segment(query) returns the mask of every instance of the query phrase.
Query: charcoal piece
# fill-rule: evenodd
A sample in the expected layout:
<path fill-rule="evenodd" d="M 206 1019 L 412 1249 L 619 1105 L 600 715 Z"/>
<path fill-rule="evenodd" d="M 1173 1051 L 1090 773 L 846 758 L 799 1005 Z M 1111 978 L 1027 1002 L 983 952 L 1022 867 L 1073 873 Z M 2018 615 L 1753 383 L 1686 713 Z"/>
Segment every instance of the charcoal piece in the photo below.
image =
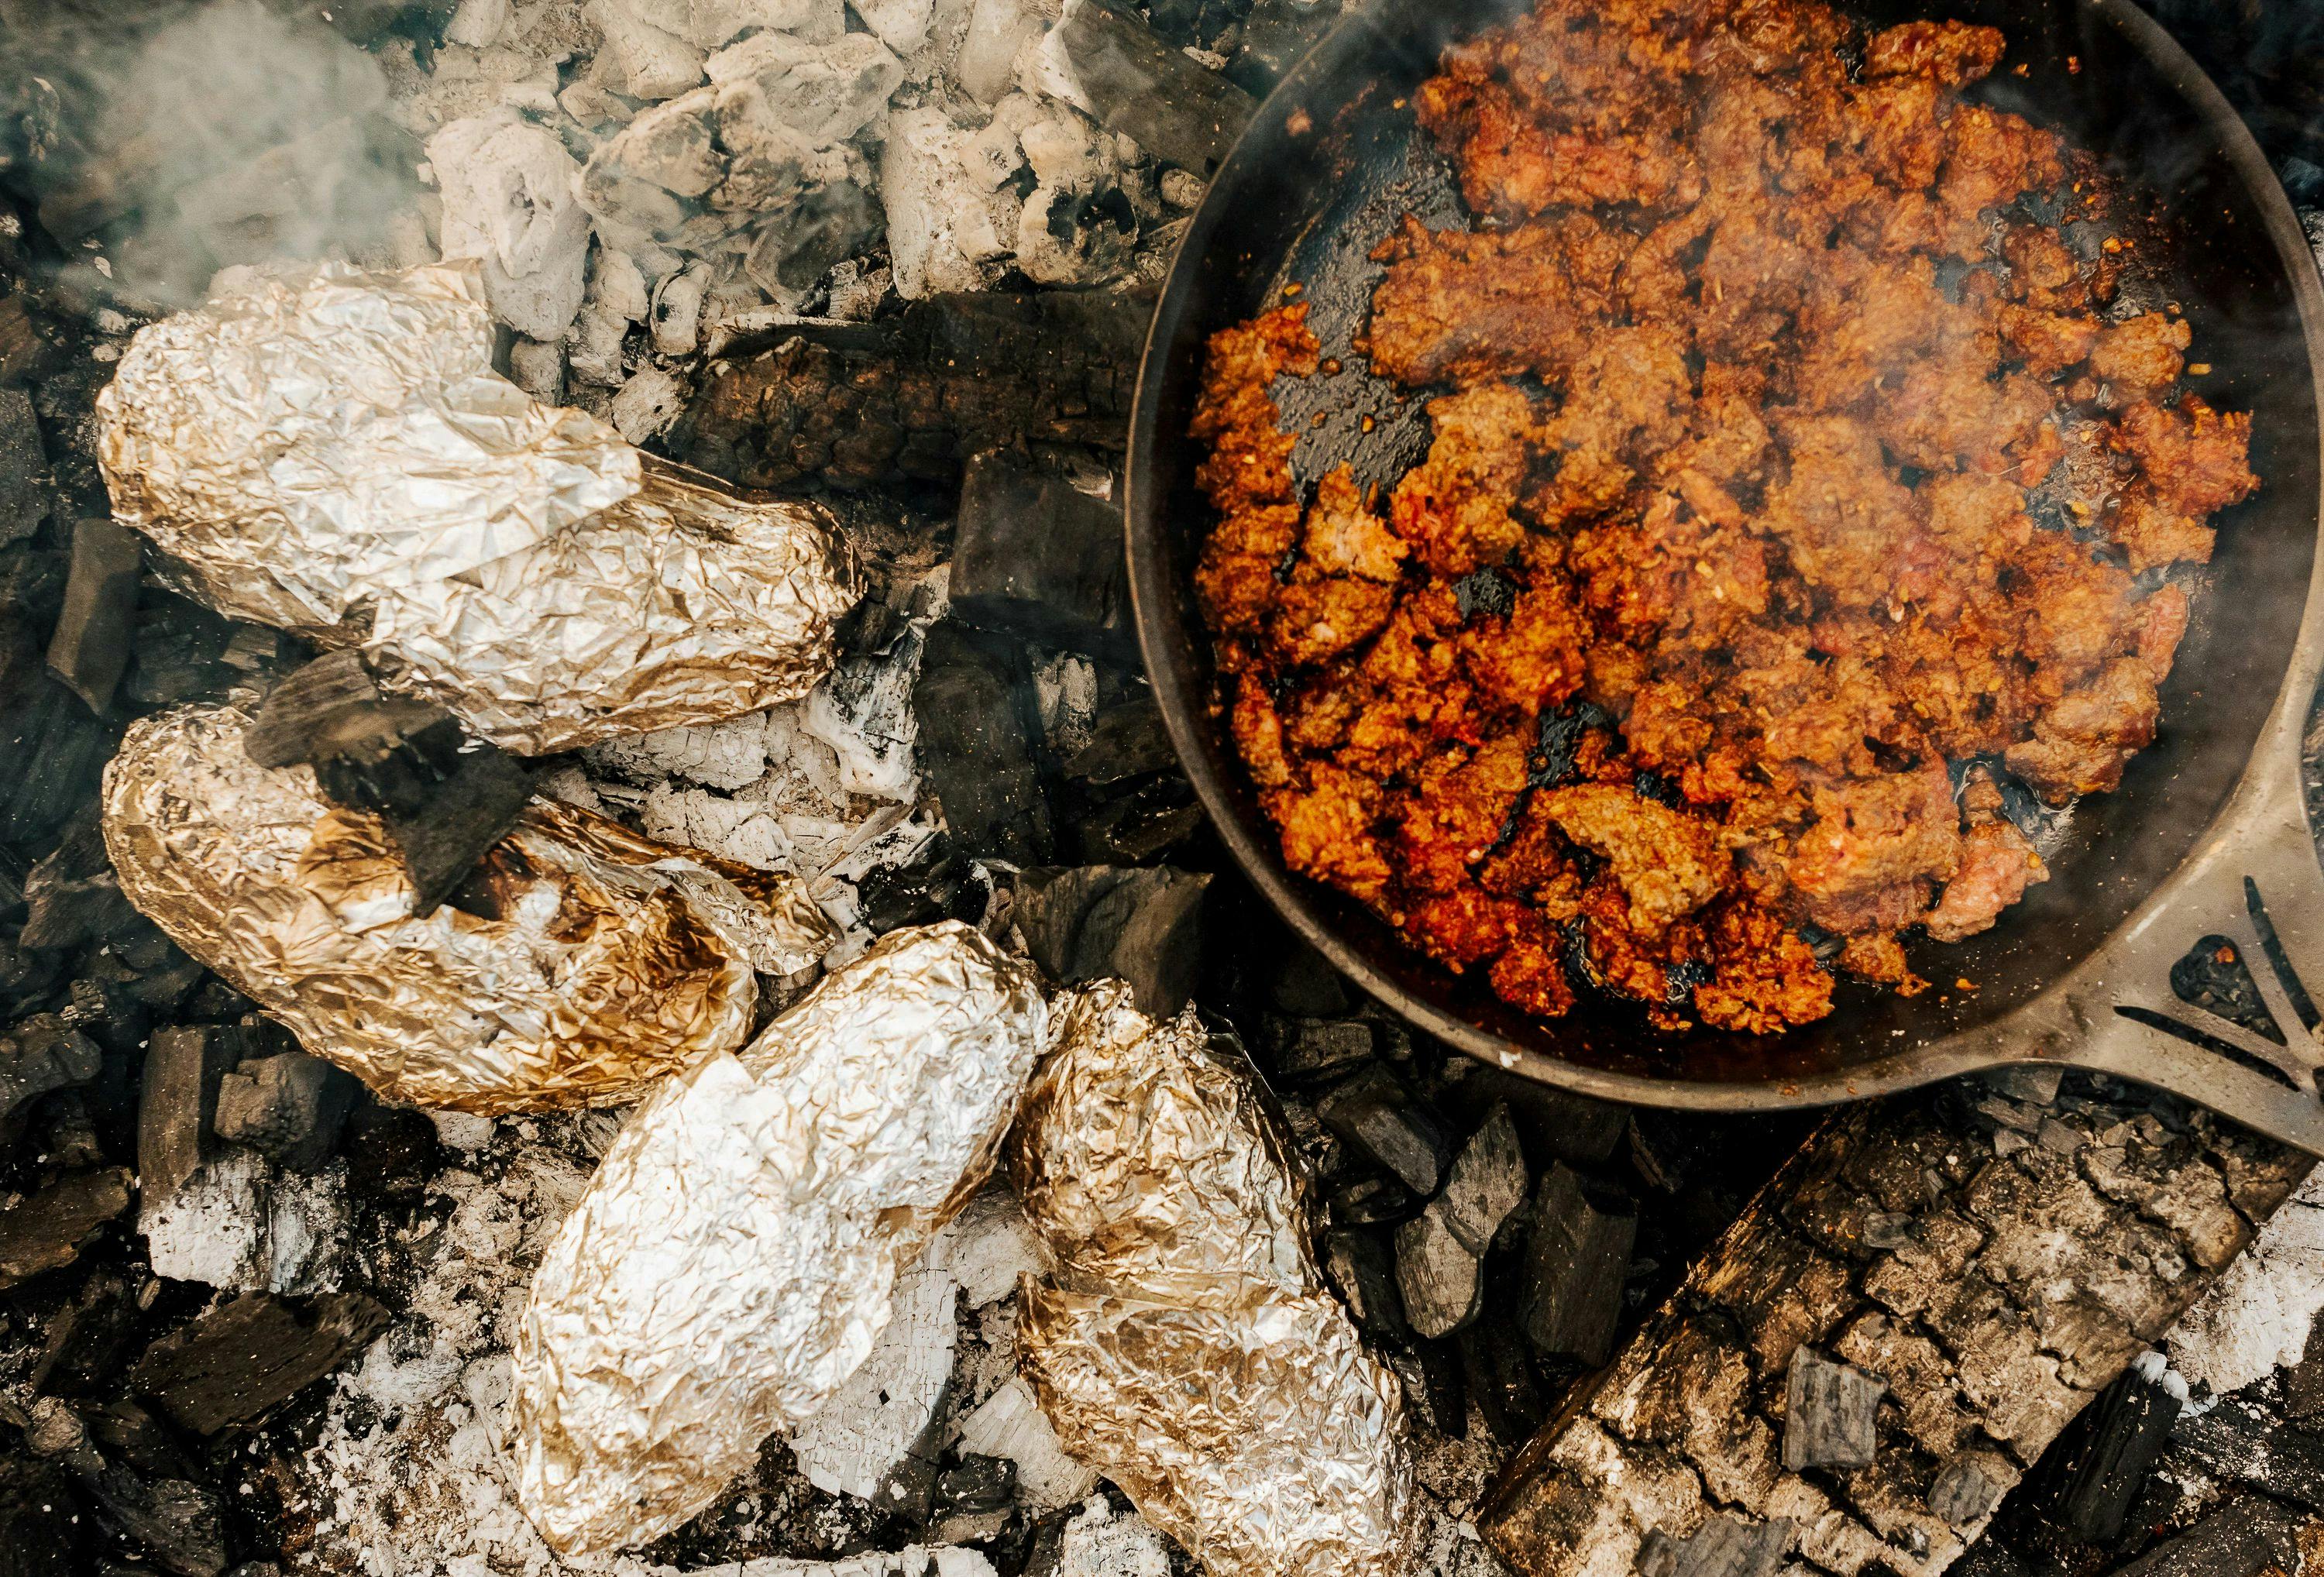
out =
<path fill-rule="evenodd" d="M 141 538 L 108 519 L 84 519 L 74 524 L 70 564 L 62 608 L 47 649 L 46 666 L 96 714 L 106 713 L 127 664 L 134 628 L 142 561 Z"/>
<path fill-rule="evenodd" d="M 1109 786 L 1175 766 L 1176 757 L 1158 707 L 1150 696 L 1142 695 L 1097 713 L 1088 742 L 1067 758 L 1062 769 L 1069 779 L 1097 786 Z"/>
<path fill-rule="evenodd" d="M 1387 1241 L 1377 1231 L 1334 1227 L 1325 1237 L 1324 1271 L 1360 1328 L 1369 1334 L 1387 1342 L 1405 1342 L 1411 1334 L 1397 1285 L 1397 1260 Z"/>
<path fill-rule="evenodd" d="M 1954 1527 L 1967 1527 L 1990 1516 L 2020 1477 L 2007 1460 L 1996 1452 L 1971 1449 L 1950 1459 L 1937 1470 L 1927 1496 L 1930 1510 Z"/>
<path fill-rule="evenodd" d="M 2053 1461 L 2049 1519 L 2080 1540 L 2092 1543 L 2110 1542 L 2121 1534 L 2170 1438 L 2189 1394 L 2183 1379 L 2168 1371 L 2161 1354 L 2150 1352 L 2136 1360 L 2110 1384 L 2079 1424 L 2071 1445 Z"/>
<path fill-rule="evenodd" d="M 1286 1082 L 1298 1084 L 1335 1077 L 1356 1069 L 1371 1059 L 1376 1047 L 1372 1027 L 1368 1021 L 1293 1019 L 1269 1014 L 1261 1023 L 1262 1040 L 1268 1049 L 1268 1070 Z"/>
<path fill-rule="evenodd" d="M 1419 1334 L 1430 1338 L 1446 1336 L 1467 1323 L 1477 1312 L 1482 1287 L 1482 1261 L 1502 1221 L 1524 1200 L 1528 1178 L 1515 1125 L 1507 1105 L 1499 1105 L 1461 1149 L 1448 1170 L 1443 1187 L 1418 1216 L 1397 1228 L 1395 1240 L 1397 1284 L 1403 1296 L 1406 1317 Z"/>
<path fill-rule="evenodd" d="M 1634 1568 L 1637 1577 L 1771 1577 L 1782 1565 L 1797 1530 L 1789 1518 L 1775 1518 L 1759 1524 L 1723 1512 L 1711 1517 L 1683 1539 L 1674 1538 L 1660 1528 L 1653 1530 L 1642 1543 Z"/>
<path fill-rule="evenodd" d="M 809 290 L 837 263 L 859 254 L 882 233 L 885 215 L 877 199 L 853 180 L 839 180 L 815 188 L 784 209 L 777 220 L 766 226 L 749 249 L 744 266 L 752 280 L 772 295 L 787 292 L 796 295 Z"/>
<path fill-rule="evenodd" d="M 73 949 L 121 933 L 141 923 L 139 915 L 122 894 L 103 841 L 100 821 L 93 803 L 76 817 L 57 846 L 32 866 L 24 878 L 23 895 L 28 913 L 18 940 L 21 946 L 46 949 Z"/>
<path fill-rule="evenodd" d="M 2238 1501 L 2218 1508 L 2187 1532 L 2117 1569 L 2111 1577 L 2260 1577 L 2268 1573 L 2300 1571 L 2302 1567 L 2301 1534 L 2309 1520 L 2294 1511 L 2264 1499 Z"/>
<path fill-rule="evenodd" d="M 1333 1222 L 1341 1226 L 1391 1224 L 1409 1219 L 1419 1208 L 1421 1202 L 1397 1181 L 1369 1172 L 1334 1183 L 1327 1201 Z"/>
<path fill-rule="evenodd" d="M 1460 1354 L 1468 1394 L 1476 1400 L 1486 1424 L 1499 1441 L 1510 1447 L 1521 1444 L 1537 1431 L 1546 1417 L 1545 1400 L 1523 1337 L 1504 1314 L 1489 1309 L 1452 1338 Z"/>
<path fill-rule="evenodd" d="M 284 677 L 256 710 L 244 735 L 244 752 L 259 766 L 280 768 L 343 757 L 364 761 L 377 760 L 451 715 L 429 702 L 381 692 L 357 650 L 345 649 L 319 656 Z"/>
<path fill-rule="evenodd" d="M 1019 1465 L 1010 1458 L 964 1452 L 956 1465 L 941 1472 L 936 1479 L 935 1504 L 941 1512 L 968 1514 L 1003 1509 L 1014 1502 Z"/>
<path fill-rule="evenodd" d="M 1052 857 L 1055 841 L 1048 804 L 1032 756 L 1019 657 L 980 645 L 948 620 L 929 631 L 911 706 L 918 723 L 918 755 L 921 774 L 941 803 L 952 844 L 962 854 L 1034 866 Z"/>
<path fill-rule="evenodd" d="M 35 1395 L 67 1397 L 86 1396 L 114 1382 L 141 1318 L 134 1287 L 128 1279 L 113 1271 L 101 1271 L 88 1277 L 69 1304 L 50 1320 L 42 1351 L 30 1376 L 30 1387 Z"/>
<path fill-rule="evenodd" d="M 1013 918 L 1032 956 L 1050 978 L 1072 985 L 1116 977 L 1130 984 L 1139 1010 L 1156 1017 L 1172 1017 L 1188 1002 L 1200 964 L 1202 907 L 1212 876 L 1169 868 L 1082 867 L 1030 869 L 1020 873 L 1015 885 Z"/>
<path fill-rule="evenodd" d="M 359 1353 L 390 1322 L 386 1310 L 362 1294 L 328 1294 L 310 1301 L 291 1301 L 268 1294 L 244 1294 L 209 1311 L 186 1328 L 153 1343 L 128 1373 L 132 1390 L 151 1399 L 177 1425 L 203 1436 L 256 1424 L 309 1385 L 333 1372 Z"/>
<path fill-rule="evenodd" d="M 0 1040 L 0 1128 L 42 1094 L 56 1090 L 82 1085 L 96 1078 L 102 1068 L 102 1053 L 97 1044 L 54 1014 L 42 1014 L 18 1022 Z"/>
<path fill-rule="evenodd" d="M 2301 1361 L 2286 1371 L 2283 1385 L 2283 1401 L 2286 1413 L 2295 1420 L 2312 1426 L 2324 1418 L 2324 1320 L 2312 1321 Z"/>
<path fill-rule="evenodd" d="M 1384 1362 L 1397 1374 L 1407 1406 L 1428 1429 L 1445 1438 L 1465 1438 L 1467 1430 L 1467 1395 L 1465 1376 L 1459 1349 L 1450 1342 L 1418 1342 L 1404 1347 L 1388 1347 L 1379 1352 Z"/>
<path fill-rule="evenodd" d="M 1457 1099 L 1468 1115 L 1479 1116 L 1497 1102 L 1506 1102 L 1523 1118 L 1529 1145 L 1549 1156 L 1584 1168 L 1603 1167 L 1622 1145 L 1629 1125 L 1629 1108 L 1545 1085 L 1494 1066 L 1472 1067 L 1446 1097 L 1448 1102 Z"/>
<path fill-rule="evenodd" d="M 227 1564 L 221 1504 L 213 1489 L 184 1480 L 151 1480 L 125 1464 L 106 1464 L 84 1481 L 97 1520 L 143 1552 L 158 1568 L 177 1577 L 219 1577 Z"/>
<path fill-rule="evenodd" d="M 20 848 L 42 846 L 93 799 L 103 768 L 118 743 L 114 732 L 93 716 L 81 700 L 47 673 L 42 649 L 24 618 L 0 613 L 0 844 Z"/>
<path fill-rule="evenodd" d="M 1257 0 L 1240 26 L 1240 42 L 1227 68 L 1228 78 L 1256 97 L 1263 98 L 1329 30 L 1342 14 L 1338 0 Z"/>
<path fill-rule="evenodd" d="M 0 388 L 0 543 L 12 542 L 32 535 L 47 518 L 51 505 L 47 457 L 32 398 L 20 389 Z"/>
<path fill-rule="evenodd" d="M 1872 1464 L 1877 1446 L 1877 1411 L 1886 1387 L 1882 1381 L 1847 1364 L 1832 1361 L 1803 1344 L 1794 1351 L 1787 1370 L 1783 1459 L 1787 1471 L 1798 1472 L 1809 1468 L 1858 1468 Z"/>
<path fill-rule="evenodd" d="M 1521 1296 L 1524 1330 L 1536 1350 L 1546 1356 L 1576 1359 L 1594 1368 L 1609 1357 L 1637 1228 L 1637 1211 L 1621 1196 L 1591 1187 L 1580 1174 L 1560 1161 L 1541 1178 L 1533 1201 L 1533 1225 L 1525 1255 Z"/>
<path fill-rule="evenodd" d="M 405 1205 L 418 1202 L 444 1159 L 435 1124 L 423 1113 L 408 1108 L 388 1108 L 360 1100 L 346 1122 L 341 1151 L 348 1165 L 350 1185 L 357 1193 L 385 1204 Z"/>
<path fill-rule="evenodd" d="M 973 626 L 1079 650 L 1127 658 L 1134 656 L 1120 503 L 1085 492 L 1066 475 L 1009 449 L 975 455 L 967 464 L 959 505 L 948 595 L 954 616 Z"/>
<path fill-rule="evenodd" d="M 131 1198 L 131 1175 L 125 1168 L 104 1168 L 66 1175 L 0 1212 L 0 1291 L 13 1287 L 42 1273 L 74 1263 L 83 1247 L 104 1227 L 126 1213 Z"/>
<path fill-rule="evenodd" d="M 138 1168 L 140 1185 L 148 1197 L 159 1201 L 173 1195 L 197 1171 L 209 1152 L 219 1080 L 238 1059 L 242 1045 L 235 1030 L 216 1027 L 171 1027 L 152 1035 L 143 1069 L 138 1130 Z"/>
<path fill-rule="evenodd" d="M 1355 1001 L 1344 977 L 1319 951 L 1295 937 L 1286 936 L 1280 949 L 1269 949 L 1269 955 L 1277 958 L 1276 970 L 1268 981 L 1268 994 L 1274 1007 L 1283 1013 L 1311 1018 L 1329 1018 L 1346 1013 Z"/>
<path fill-rule="evenodd" d="M 1136 791 L 1102 805 L 1073 823 L 1077 851 L 1084 862 L 1104 864 L 1142 864 L 1159 860 L 1195 834 L 1205 824 L 1202 807 L 1191 801 L 1189 787 L 1181 779 L 1160 779 Z"/>
<path fill-rule="evenodd" d="M 1139 20 L 1092 0 L 1067 6 L 1061 32 L 1074 77 L 1108 129 L 1126 134 L 1158 159 L 1205 176 L 1215 167 L 1258 106 L 1251 95 L 1171 46 Z"/>
<path fill-rule="evenodd" d="M 61 1465 L 19 1452 L 0 1452 L 0 1577 L 86 1577 L 90 1569 L 83 1530 L 88 1521 L 72 1480 Z"/>
<path fill-rule="evenodd" d="M 0 383 L 22 383 L 33 374 L 48 347 L 27 304 L 24 292 L 21 290 L 0 300 Z"/>
<path fill-rule="evenodd" d="M 107 1458 L 124 1462 L 139 1471 L 153 1478 L 190 1480 L 198 1476 L 201 1468 L 171 1432 L 143 1407 L 128 1400 L 115 1400 L 99 1406 L 85 1407 L 80 1412 L 88 1437 Z"/>
<path fill-rule="evenodd" d="M 315 762 L 315 778 L 325 797 L 337 805 L 374 811 L 413 882 L 415 913 L 425 917 L 451 897 L 490 848 L 515 825 L 532 793 L 531 776 L 518 759 L 487 742 L 473 739 L 457 722 L 447 717 L 423 729 L 374 760 L 338 754 Z"/>
<path fill-rule="evenodd" d="M 730 342 L 722 354 L 733 364 L 712 378 L 670 438 L 673 452 L 696 466 L 750 488 L 777 491 L 809 483 L 826 489 L 894 488 L 947 509 L 954 503 L 966 456 L 999 447 L 1031 442 L 1090 445 L 1118 453 L 1123 443 L 1134 374 L 1154 300 L 1149 292 L 1110 290 L 962 292 L 932 296 L 869 324 L 788 324 L 761 343 Z"/>
<path fill-rule="evenodd" d="M 293 1171 L 314 1171 L 328 1159 L 359 1087 L 354 1078 L 329 1064 L 300 1051 L 289 1051 L 248 1060 L 222 1077 L 217 1097 L 214 1127 L 219 1138 L 249 1146 Z"/>
<path fill-rule="evenodd" d="M 1452 1157 L 1452 1142 L 1441 1120 L 1387 1069 L 1375 1065 L 1325 1093 L 1316 1102 L 1316 1114 L 1331 1130 L 1422 1196 L 1434 1195 Z"/>
<path fill-rule="evenodd" d="M 877 935 L 906 926 L 931 924 L 948 918 L 972 925 L 979 924 L 991 900 L 991 889 L 968 861 L 950 852 L 948 840 L 940 836 L 936 844 L 936 856 L 921 865 L 874 868 L 857 883 L 858 909 L 863 924 Z"/>

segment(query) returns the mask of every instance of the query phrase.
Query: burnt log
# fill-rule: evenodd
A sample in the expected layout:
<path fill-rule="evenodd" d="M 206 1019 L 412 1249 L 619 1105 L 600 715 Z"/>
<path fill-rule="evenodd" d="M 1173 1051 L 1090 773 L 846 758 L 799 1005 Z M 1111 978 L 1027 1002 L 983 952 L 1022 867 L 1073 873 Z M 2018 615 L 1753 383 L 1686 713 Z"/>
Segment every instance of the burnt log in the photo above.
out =
<path fill-rule="evenodd" d="M 1040 440 L 1121 450 L 1139 353 L 1153 300 L 1141 292 L 1050 290 L 1034 293 L 969 292 L 932 296 L 871 324 L 806 322 L 784 327 L 749 361 L 734 360 L 748 342 L 728 346 L 729 364 L 714 375 L 670 437 L 671 451 L 694 466 L 749 488 L 777 490 L 810 484 L 846 490 L 879 486 L 948 500 L 957 492 L 967 456 L 984 450 Z"/>
<path fill-rule="evenodd" d="M 1522 1577 L 1558 1577 L 1631 1567 L 1651 1533 L 1682 1543 L 1719 1513 L 1796 1528 L 1787 1557 L 1800 1573 L 1931 1577 L 1952 1565 L 1985 1526 L 1973 1513 L 2006 1486 L 1968 1483 L 1947 1465 L 1974 1452 L 1981 1481 L 2023 1473 L 2067 1425 L 2201 1294 L 2310 1169 L 2307 1158 L 2173 1102 L 2097 1086 L 2071 1088 L 2040 1119 L 2076 1142 L 2010 1146 L 1997 1136 L 2016 1133 L 1947 1090 L 1847 1110 L 1820 1129 L 1600 1375 L 1585 1384 L 1503 1473 L 1480 1518 L 1486 1538 Z M 1860 1468 L 1787 1471 L 1782 1457 L 1788 1367 L 1803 1342 L 1886 1384 L 1872 1462 Z"/>
<path fill-rule="evenodd" d="M 361 1294 L 334 1294 L 303 1304 L 264 1294 L 245 1294 L 208 1311 L 186 1328 L 157 1342 L 129 1372 L 131 1388 L 153 1400 L 172 1421 L 205 1437 L 254 1425 L 303 1388 L 332 1373 L 362 1351 L 390 1323 L 384 1308 Z"/>

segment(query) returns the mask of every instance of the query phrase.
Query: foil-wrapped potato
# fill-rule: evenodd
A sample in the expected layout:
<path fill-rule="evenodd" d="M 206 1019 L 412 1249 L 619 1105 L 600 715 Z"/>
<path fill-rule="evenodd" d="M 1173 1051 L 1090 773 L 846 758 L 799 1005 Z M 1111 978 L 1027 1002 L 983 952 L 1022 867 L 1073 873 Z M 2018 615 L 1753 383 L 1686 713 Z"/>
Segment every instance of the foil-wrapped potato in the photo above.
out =
<path fill-rule="evenodd" d="M 1057 1273 L 1023 1286 L 1019 1361 L 1066 1450 L 1122 1487 L 1147 1518 L 1192 1551 L 1213 1577 L 1394 1577 L 1413 1555 L 1413 1492 L 1397 1381 L 1370 1354 L 1314 1266 L 1311 1202 L 1239 1047 L 1208 1035 L 1192 1009 L 1165 1024 L 1139 1013 L 1126 985 L 1109 981 L 1083 992 L 1060 1017 L 1057 1048 L 1028 1086 L 1008 1162 L 1026 1216 L 1056 1257 Z"/>
<path fill-rule="evenodd" d="M 99 456 L 117 518 L 153 540 L 183 589 L 221 613 L 360 646 L 383 684 L 436 700 L 493 742 L 523 754 L 562 751 L 625 733 L 722 721 L 805 695 L 835 661 L 835 623 L 856 598 L 854 565 L 827 512 L 809 503 L 750 503 L 636 448 L 588 413 L 539 404 L 493 369 L 493 327 L 475 263 L 371 273 L 337 263 L 268 272 L 248 271 L 207 304 L 139 330 L 97 401 Z"/>
<path fill-rule="evenodd" d="M 798 881 L 641 837 L 597 815 L 536 798 L 454 900 L 418 917 L 413 886 L 374 816 L 326 803 L 309 767 L 262 768 L 242 748 L 249 715 L 233 706 L 183 706 L 133 724 L 103 779 L 103 834 L 124 894 L 180 946 L 287 1026 L 308 1050 L 348 1070 L 386 1098 L 486 1113 L 627 1102 L 674 1071 L 742 1044 L 753 1018 L 759 973 L 804 984 L 839 936 Z"/>
<path fill-rule="evenodd" d="M 826 978 L 739 1054 L 708 1057 L 666 1084 L 630 1119 L 538 1269 L 514 1343 L 512 1405 L 519 1501 L 549 1542 L 567 1554 L 633 1546 L 677 1527 L 713 1501 L 771 1433 L 811 1418 L 865 1359 L 889 1318 L 895 1278 L 990 1173 L 1025 1081 L 1047 1039 L 1047 1010 L 1033 972 L 969 927 L 952 922 L 892 933 Z"/>

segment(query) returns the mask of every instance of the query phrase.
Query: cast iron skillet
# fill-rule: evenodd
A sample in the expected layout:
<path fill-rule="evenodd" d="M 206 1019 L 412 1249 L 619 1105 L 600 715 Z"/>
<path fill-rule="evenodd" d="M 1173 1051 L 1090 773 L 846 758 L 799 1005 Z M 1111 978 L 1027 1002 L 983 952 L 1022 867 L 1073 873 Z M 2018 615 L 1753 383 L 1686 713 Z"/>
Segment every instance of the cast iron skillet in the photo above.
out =
<path fill-rule="evenodd" d="M 1807 1106 L 1879 1094 L 1976 1070 L 2038 1060 L 2103 1071 L 2169 1089 L 2281 1139 L 2324 1155 L 2317 1010 L 2301 977 L 2324 997 L 2324 885 L 2303 806 L 2299 736 L 2324 651 L 2324 558 L 2319 558 L 2319 369 L 2324 369 L 2324 294 L 2297 219 L 2250 134 L 2208 78 L 2153 22 L 2124 0 L 1965 0 L 1928 10 L 2004 27 L 2011 52 L 1978 95 L 2054 126 L 2156 193 L 2180 256 L 2175 288 L 2214 373 L 2202 385 L 2216 405 L 2251 410 L 2260 493 L 2219 519 L 2219 549 L 2163 701 L 2162 737 L 2132 762 L 2119 792 L 2087 798 L 2044 839 L 2052 876 L 1983 936 L 1912 955 L 1938 988 L 1912 999 L 1847 986 L 1831 1018 L 1782 1037 L 1653 1033 L 1634 1009 L 1588 998 L 1563 1021 L 1535 1021 L 1420 958 L 1351 900 L 1287 872 L 1227 735 L 1189 576 L 1213 516 L 1192 483 L 1199 455 L 1185 435 L 1205 336 L 1303 288 L 1326 355 L 1344 358 L 1345 370 L 1279 388 L 1303 482 L 1346 458 L 1363 480 L 1392 480 L 1427 443 L 1421 400 L 1400 406 L 1350 349 L 1379 272 L 1364 254 L 1407 210 L 1435 226 L 1462 222 L 1445 172 L 1404 104 L 1446 44 L 1512 13 L 1524 0 L 1370 0 L 1286 78 L 1222 163 L 1182 244 L 1157 309 L 1136 391 L 1126 495 L 1128 543 L 1139 632 L 1157 696 L 1181 758 L 1227 846 L 1286 920 L 1382 1002 L 1462 1050 L 1550 1084 L 1625 1102 L 1729 1111 Z M 2273 1038 L 2180 1001 L 2170 988 L 2172 964 L 2206 936 L 2236 943 L 2283 1038 Z M 1868 21 L 1893 22 L 1921 9 L 1873 6 Z"/>

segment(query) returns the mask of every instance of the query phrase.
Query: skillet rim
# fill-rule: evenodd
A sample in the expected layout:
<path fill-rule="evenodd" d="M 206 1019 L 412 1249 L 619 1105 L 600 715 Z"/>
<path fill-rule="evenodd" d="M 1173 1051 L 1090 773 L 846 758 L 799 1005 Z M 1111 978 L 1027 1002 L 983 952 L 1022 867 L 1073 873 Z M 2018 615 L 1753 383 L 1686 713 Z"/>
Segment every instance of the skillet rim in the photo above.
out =
<path fill-rule="evenodd" d="M 1279 917 L 1341 973 L 1404 1019 L 1476 1059 L 1551 1086 L 1629 1105 L 1728 1113 L 1801 1110 L 1902 1093 L 1948 1077 L 2023 1061 L 2075 1059 L 2054 1046 L 2026 1045 L 2019 1054 L 1996 1048 L 2014 1038 L 2039 1041 L 2045 1005 L 2071 977 L 2108 964 L 2138 922 L 2193 881 L 2204 850 L 2232 822 L 2269 755 L 2270 734 L 2285 705 L 2284 689 L 2313 665 L 2302 656 L 2324 633 L 2324 509 L 2320 509 L 2300 623 L 2282 657 L 2275 697 L 2247 755 L 2240 782 L 2181 859 L 2083 959 L 2059 971 L 2039 992 L 1997 1020 L 1957 1031 L 1914 1049 L 1808 1077 L 1773 1073 L 1757 1079 L 1695 1080 L 1613 1071 L 1535 1050 L 1441 1009 L 1401 987 L 1315 911 L 1303 888 L 1239 815 L 1234 795 L 1207 754 L 1209 700 L 1195 674 L 1174 661 L 1168 501 L 1154 459 L 1161 388 L 1172 354 L 1163 336 L 1220 216 L 1206 199 L 1174 252 L 1142 348 L 1133 393 L 1124 482 L 1124 526 L 1132 613 L 1144 665 L 1174 749 L 1215 832 L 1242 873 Z M 2291 283 L 2324 438 L 2324 290 L 2318 262 L 2287 195 L 2248 126 L 2209 75 L 2164 28 L 2131 0 L 2072 0 L 2074 10 L 2113 29 L 2195 114 L 2219 160 L 2253 203 L 2274 266 Z M 1224 154 L 1213 179 L 1245 156 L 1245 143 L 1269 134 L 1269 106 L 1309 94 L 1330 74 L 1323 63 L 1359 32 L 1394 43 L 1367 10 L 1348 14 L 1283 78 Z"/>

